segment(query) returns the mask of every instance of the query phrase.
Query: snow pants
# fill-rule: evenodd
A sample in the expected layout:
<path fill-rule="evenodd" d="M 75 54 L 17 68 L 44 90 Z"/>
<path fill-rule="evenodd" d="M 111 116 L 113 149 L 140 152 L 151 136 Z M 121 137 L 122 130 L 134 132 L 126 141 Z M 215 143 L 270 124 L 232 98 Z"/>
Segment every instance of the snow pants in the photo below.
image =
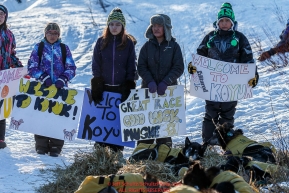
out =
<path fill-rule="evenodd" d="M 64 144 L 64 140 L 57 139 L 39 135 L 34 135 L 35 140 L 36 142 L 35 147 L 37 152 L 38 149 L 41 150 L 45 151 L 46 153 L 51 152 L 52 147 L 56 147 L 57 148 L 57 152 L 55 153 L 60 153 Z M 52 150 L 55 151 L 55 149 Z"/>
<path fill-rule="evenodd" d="M 3 140 L 4 142 L 5 138 L 6 126 L 6 119 L 2 119 L 4 120 L 0 120 L 0 140 Z"/>
<path fill-rule="evenodd" d="M 206 111 L 202 126 L 202 136 L 203 142 L 205 142 L 209 140 L 212 136 L 215 129 L 216 128 L 212 120 L 214 120 L 215 124 L 222 124 L 226 122 L 230 122 L 230 123 L 234 124 L 234 115 L 236 110 L 237 102 L 238 101 L 226 102 L 218 102 L 210 101 L 206 100 L 206 104 L 205 109 Z"/>

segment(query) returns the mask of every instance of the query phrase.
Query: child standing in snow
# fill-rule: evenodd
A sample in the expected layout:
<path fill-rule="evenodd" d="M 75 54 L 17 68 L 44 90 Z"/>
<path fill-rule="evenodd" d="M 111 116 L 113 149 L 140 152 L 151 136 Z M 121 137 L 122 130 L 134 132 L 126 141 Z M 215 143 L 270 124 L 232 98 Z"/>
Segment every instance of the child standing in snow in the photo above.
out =
<path fill-rule="evenodd" d="M 148 88 L 149 92 L 153 93 L 157 92 L 158 95 L 164 95 L 166 90 L 168 86 L 177 85 L 177 79 L 183 74 L 184 68 L 182 53 L 179 45 L 173 37 L 172 38 L 171 32 L 172 26 L 170 17 L 164 14 L 157 14 L 152 16 L 150 20 L 150 24 L 146 31 L 145 35 L 148 40 L 143 46 L 140 51 L 138 62 L 138 71 L 139 75 L 142 79 L 141 88 Z M 164 143 L 172 147 L 172 141 L 171 137 L 162 138 L 156 139 L 156 143 Z M 136 143 L 145 143 L 150 144 L 154 143 L 154 139 L 146 139 L 144 140 L 140 140 Z"/>
<path fill-rule="evenodd" d="M 216 30 L 212 31 L 206 35 L 197 49 L 197 54 L 210 58 L 217 60 L 234 63 L 254 63 L 253 55 L 251 47 L 246 37 L 240 32 L 235 30 L 234 26 L 236 25 L 235 16 L 232 7 L 230 3 L 223 3 L 221 8 L 218 13 L 216 25 Z M 216 124 L 222 124 L 225 122 L 234 123 L 234 116 L 236 109 L 237 101 L 225 102 L 218 102 L 206 100 L 206 104 L 205 108 L 206 110 L 205 115 L 202 126 L 202 136 L 203 142 L 207 142 L 212 136 L 215 129 L 215 126 L 212 120 L 213 119 Z M 255 77 L 250 80 L 248 84 L 253 87 L 257 86 L 258 78 L 257 67 Z M 188 67 L 188 71 L 192 74 L 196 72 L 196 67 L 190 63 Z"/>
<path fill-rule="evenodd" d="M 8 15 L 8 11 L 6 7 L 4 5 L 0 4 L 0 54 L 1 52 L 0 59 L 0 70 L 4 70 L 6 69 L 19 67 L 23 67 L 22 63 L 19 60 L 16 56 L 16 50 L 15 52 L 16 44 L 15 39 L 13 34 L 8 28 L 6 23 L 7 21 Z M 5 138 L 6 123 L 6 119 L 2 119 L 4 120 L 0 120 L 0 149 L 1 149 L 6 147 Z"/>
<path fill-rule="evenodd" d="M 130 89 L 135 89 L 136 85 L 134 80 L 136 76 L 136 67 L 135 60 L 136 56 L 135 52 L 134 43 L 128 35 L 125 30 L 126 23 L 125 18 L 120 8 L 114 8 L 110 13 L 107 20 L 107 25 L 104 29 L 103 34 L 97 41 L 93 52 L 92 67 L 92 71 L 93 77 L 91 80 L 91 92 L 93 100 L 97 103 L 101 102 L 103 99 L 103 91 L 111 92 L 120 93 L 122 102 L 126 100 L 130 93 Z M 97 142 L 94 144 L 97 144 L 108 147 L 115 151 L 122 150 L 124 149 L 124 146 L 110 144 L 103 142 Z"/>
<path fill-rule="evenodd" d="M 286 27 L 282 32 L 280 36 L 280 42 L 273 48 L 272 48 L 268 51 L 263 52 L 258 59 L 259 61 L 263 61 L 269 58 L 277 53 L 282 53 L 289 52 L 289 20 L 288 18 L 286 25 Z"/>
<path fill-rule="evenodd" d="M 48 87 L 55 83 L 55 87 L 59 89 L 67 86 L 67 82 L 71 80 L 75 75 L 76 67 L 69 48 L 68 46 L 61 43 L 60 34 L 60 29 L 57 23 L 48 23 L 44 30 L 45 36 L 41 43 L 37 43 L 34 48 L 28 61 L 28 72 L 30 76 L 38 80 L 42 81 L 45 86 Z M 50 152 L 50 156 L 57 157 L 60 153 L 64 144 L 64 140 L 62 140 L 51 138 L 45 136 L 35 135 L 36 146 L 36 152 L 43 155 L 46 153 Z M 39 59 L 38 50 L 42 50 L 41 56 Z M 65 53 L 66 51 L 65 56 L 62 52 L 62 49 Z"/>

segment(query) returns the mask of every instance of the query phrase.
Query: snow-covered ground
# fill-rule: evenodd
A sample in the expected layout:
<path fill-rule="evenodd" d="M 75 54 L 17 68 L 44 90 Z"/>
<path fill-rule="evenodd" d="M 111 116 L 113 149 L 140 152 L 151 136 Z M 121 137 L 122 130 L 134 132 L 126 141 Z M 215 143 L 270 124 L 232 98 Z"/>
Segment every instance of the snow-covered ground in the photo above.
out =
<path fill-rule="evenodd" d="M 196 48 L 206 33 L 212 30 L 217 13 L 223 1 L 219 0 L 196 0 L 192 1 L 186 0 L 165 0 L 161 1 L 149 0 L 109 0 L 103 1 L 108 5 L 105 12 L 95 0 L 23 0 L 20 5 L 14 0 L 0 0 L 9 10 L 8 22 L 17 42 L 17 54 L 25 66 L 33 47 L 37 43 L 42 39 L 44 28 L 47 22 L 56 22 L 60 24 L 62 32 L 61 34 L 63 42 L 69 45 L 77 66 L 77 74 L 69 86 L 82 90 L 90 86 L 91 72 L 91 62 L 92 52 L 96 39 L 101 35 L 108 14 L 116 5 L 123 10 L 127 23 L 127 31 L 136 37 L 137 41 L 136 49 L 137 53 L 145 42 L 144 33 L 149 24 L 150 18 L 155 13 L 165 13 L 171 17 L 173 28 L 173 35 L 181 45 L 186 65 L 191 59 L 191 53 L 196 53 Z M 66 142 L 61 155 L 57 158 L 35 154 L 34 139 L 32 134 L 11 130 L 7 126 L 6 138 L 7 148 L 0 150 L 0 192 L 7 193 L 29 193 L 34 192 L 34 188 L 46 183 L 52 177 L 39 171 L 53 167 L 57 164 L 61 165 L 71 163 L 74 154 L 77 150 L 92 151 L 93 142 L 77 139 L 73 142 Z M 240 101 L 237 107 L 235 126 L 244 130 L 245 134 L 253 139 L 263 141 L 267 139 L 274 142 L 275 132 L 281 127 L 283 136 L 289 141 L 288 119 L 288 91 L 289 77 L 287 76 L 289 68 L 287 67 L 277 71 L 272 71 L 263 64 L 257 62 L 260 74 L 259 84 L 254 90 L 254 98 Z M 252 44 L 255 60 L 260 54 L 253 43 L 255 39 L 260 38 L 263 49 L 268 49 L 278 41 L 278 37 L 284 27 L 286 21 L 289 17 L 289 5 L 287 0 L 270 1 L 266 0 L 243 1 L 237 0 L 231 0 L 232 5 L 239 25 L 238 29 L 246 35 Z M 186 100 L 187 134 L 192 141 L 201 142 L 201 124 L 204 113 L 204 100 L 187 95 Z M 173 143 L 183 143 L 184 136 L 173 137 Z M 132 149 L 126 148 L 124 152 L 125 157 L 130 156 Z M 270 29 L 270 38 L 264 33 L 264 29 Z M 181 82 L 185 85 L 185 79 L 182 75 Z M 186 70 L 184 74 L 188 77 Z"/>

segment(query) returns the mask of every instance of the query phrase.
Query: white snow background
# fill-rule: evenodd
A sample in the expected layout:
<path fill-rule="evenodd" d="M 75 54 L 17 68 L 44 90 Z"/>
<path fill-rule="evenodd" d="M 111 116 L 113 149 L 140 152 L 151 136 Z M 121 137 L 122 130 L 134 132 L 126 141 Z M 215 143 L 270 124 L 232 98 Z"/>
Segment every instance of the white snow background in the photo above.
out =
<path fill-rule="evenodd" d="M 106 22 L 107 16 L 114 7 L 120 7 L 125 15 L 128 33 L 134 35 L 138 42 L 136 46 L 137 55 L 146 40 L 144 34 L 149 24 L 151 15 L 162 13 L 169 15 L 172 21 L 173 28 L 172 33 L 182 48 L 186 66 L 191 59 L 191 53 L 196 53 L 196 49 L 205 35 L 213 29 L 212 23 L 216 20 L 217 13 L 224 0 L 138 0 L 105 0 L 106 13 L 95 0 L 24 0 L 19 4 L 14 0 L 0 0 L 9 10 L 8 24 L 15 36 L 17 45 L 17 55 L 25 66 L 35 44 L 43 38 L 43 31 L 47 22 L 57 22 L 61 27 L 61 33 L 62 41 L 70 47 L 77 67 L 76 76 L 70 83 L 70 87 L 82 90 L 90 87 L 92 53 L 96 40 L 101 34 Z M 36 188 L 52 179 L 52 175 L 40 173 L 41 169 L 54 168 L 56 164 L 63 165 L 72 163 L 75 152 L 79 150 L 86 151 L 92 151 L 94 142 L 77 139 L 73 142 L 65 142 L 61 155 L 57 158 L 46 155 L 37 155 L 34 146 L 35 142 L 32 134 L 8 129 L 9 121 L 7 121 L 6 140 L 7 148 L 0 150 L 0 193 L 29 193 L 34 192 Z M 235 126 L 244 130 L 245 135 L 255 140 L 262 141 L 268 140 L 274 142 L 280 127 L 283 136 L 287 142 L 289 141 L 288 116 L 288 86 L 289 82 L 288 67 L 273 70 L 269 67 L 257 61 L 260 77 L 258 86 L 253 89 L 254 98 L 239 101 L 235 117 Z M 273 1 L 269 0 L 256 0 L 252 1 L 236 0 L 230 0 L 238 23 L 238 30 L 246 35 L 250 42 L 254 52 L 254 58 L 257 59 L 260 53 L 253 43 L 256 38 L 260 40 L 263 49 L 267 50 L 278 42 L 279 36 L 285 26 L 285 22 L 289 17 L 289 7 L 288 0 Z M 201 142 L 201 127 L 204 114 L 204 100 L 186 94 L 186 102 L 187 136 L 193 141 Z M 184 143 L 185 136 L 178 136 L 173 138 L 174 144 Z M 188 80 L 187 68 L 180 80 L 182 84 L 186 83 L 184 74 Z M 133 149 L 125 147 L 124 156 L 128 157 Z M 264 29 L 270 30 L 266 36 Z"/>

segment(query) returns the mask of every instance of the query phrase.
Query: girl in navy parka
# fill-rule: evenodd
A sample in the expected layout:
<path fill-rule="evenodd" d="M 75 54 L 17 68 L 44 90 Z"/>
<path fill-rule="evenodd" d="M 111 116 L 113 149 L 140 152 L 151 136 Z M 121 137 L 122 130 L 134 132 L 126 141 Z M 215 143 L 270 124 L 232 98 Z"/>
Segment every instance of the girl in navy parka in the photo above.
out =
<path fill-rule="evenodd" d="M 136 72 L 135 59 L 135 51 L 133 42 L 125 31 L 125 19 L 122 12 L 119 8 L 114 8 L 111 12 L 108 17 L 107 21 L 107 25 L 104 30 L 103 34 L 97 41 L 94 50 L 93 54 L 92 67 L 93 78 L 91 80 L 91 92 L 93 100 L 97 103 L 101 102 L 103 99 L 103 91 L 113 92 L 122 94 L 121 101 L 125 101 L 128 97 L 130 93 L 130 89 L 135 89 L 135 83 L 134 81 Z M 116 151 L 119 150 L 123 150 L 123 146 L 108 144 L 104 142 L 98 142 L 98 144 L 107 146 Z"/>
<path fill-rule="evenodd" d="M 38 51 L 40 43 L 36 44 L 34 48 L 28 61 L 28 72 L 30 76 L 38 80 L 42 81 L 45 86 L 50 87 L 53 83 L 59 89 L 67 86 L 67 82 L 71 80 L 75 75 L 76 67 L 70 51 L 68 46 L 65 44 L 66 55 L 65 64 L 63 64 L 63 55 L 61 51 L 60 29 L 57 23 L 48 23 L 44 31 L 45 33 L 45 38 L 41 41 L 45 43 L 41 55 L 41 62 L 38 55 Z M 64 140 L 62 140 L 51 138 L 45 136 L 35 135 L 36 147 L 36 152 L 39 154 L 44 154 L 50 152 L 50 156 L 57 157 L 60 153 L 64 144 Z"/>
<path fill-rule="evenodd" d="M 16 50 L 15 52 L 16 44 L 15 39 L 13 34 L 8 28 L 6 23 L 8 16 L 8 12 L 7 8 L 3 5 L 0 4 L 0 70 L 3 70 L 11 68 L 19 67 L 23 67 L 22 63 L 19 60 L 16 56 Z M 0 120 L 0 149 L 1 149 L 6 147 L 5 138 L 6 123 L 6 119 L 2 119 L 4 120 Z"/>

